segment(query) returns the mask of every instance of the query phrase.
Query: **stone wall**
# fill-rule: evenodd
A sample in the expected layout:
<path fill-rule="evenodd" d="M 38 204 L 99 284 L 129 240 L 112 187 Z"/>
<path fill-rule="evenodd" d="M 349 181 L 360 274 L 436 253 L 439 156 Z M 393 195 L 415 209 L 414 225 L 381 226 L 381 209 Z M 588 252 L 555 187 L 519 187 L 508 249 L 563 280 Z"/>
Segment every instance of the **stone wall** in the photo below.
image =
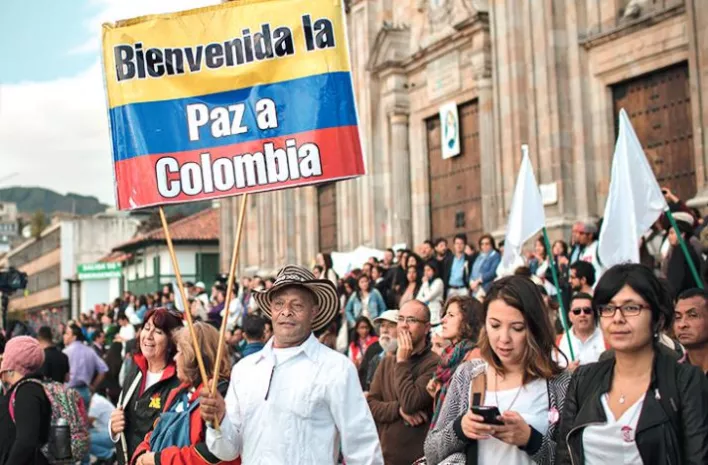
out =
<path fill-rule="evenodd" d="M 601 217 L 609 185 L 609 173 L 615 140 L 611 85 L 680 62 L 688 62 L 691 88 L 694 154 L 699 195 L 692 202 L 698 205 L 708 204 L 706 124 L 708 109 L 703 103 L 708 89 L 708 12 L 698 0 L 646 2 L 623 0 L 550 0 L 527 2 L 512 0 L 453 0 L 430 2 L 423 0 L 354 0 L 349 3 L 348 24 L 352 70 L 368 176 L 337 184 L 338 248 L 344 251 L 363 245 L 381 248 L 400 242 L 417 245 L 430 234 L 430 200 L 425 120 L 436 115 L 441 103 L 479 101 L 483 216 L 484 229 L 503 236 L 521 154 L 520 145 L 527 143 L 539 183 L 556 186 L 559 200 L 546 208 L 547 223 L 554 237 L 565 233 L 574 220 Z M 273 270 L 286 261 L 310 264 L 318 248 L 316 189 L 308 188 L 256 195 L 249 203 L 240 269 Z M 229 199 L 222 210 L 222 268 L 227 270 L 239 200 Z"/>

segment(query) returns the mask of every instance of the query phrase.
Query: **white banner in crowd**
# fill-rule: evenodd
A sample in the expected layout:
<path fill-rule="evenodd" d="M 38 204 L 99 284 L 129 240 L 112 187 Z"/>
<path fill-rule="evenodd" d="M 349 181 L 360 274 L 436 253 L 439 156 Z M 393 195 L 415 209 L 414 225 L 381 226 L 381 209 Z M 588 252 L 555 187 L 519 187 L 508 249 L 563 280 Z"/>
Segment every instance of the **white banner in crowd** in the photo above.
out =
<path fill-rule="evenodd" d="M 545 226 L 545 215 L 543 201 L 528 154 L 528 146 L 523 144 L 522 149 L 523 155 L 513 197 L 510 213 L 508 220 L 502 262 L 504 268 L 510 268 L 517 260 L 520 255 L 523 244 Z"/>
<path fill-rule="evenodd" d="M 623 262 L 640 263 L 639 250 L 640 238 L 668 207 L 663 194 L 625 110 L 621 109 L 619 116 L 619 132 L 612 164 L 610 186 L 604 213 L 603 227 L 600 232 L 598 254 L 604 269 Z"/>
<path fill-rule="evenodd" d="M 364 246 L 358 246 L 355 250 L 348 252 L 332 252 L 331 255 L 334 270 L 341 278 L 352 270 L 357 268 L 361 268 L 364 263 L 371 257 L 376 257 L 379 261 L 383 260 L 385 251 Z M 407 248 L 407 244 L 403 243 L 399 243 L 391 247 L 394 251 L 402 250 Z"/>
<path fill-rule="evenodd" d="M 440 106 L 439 113 L 441 128 L 441 150 L 443 159 L 451 158 L 460 154 L 460 141 L 459 120 L 457 104 L 454 101 Z"/>

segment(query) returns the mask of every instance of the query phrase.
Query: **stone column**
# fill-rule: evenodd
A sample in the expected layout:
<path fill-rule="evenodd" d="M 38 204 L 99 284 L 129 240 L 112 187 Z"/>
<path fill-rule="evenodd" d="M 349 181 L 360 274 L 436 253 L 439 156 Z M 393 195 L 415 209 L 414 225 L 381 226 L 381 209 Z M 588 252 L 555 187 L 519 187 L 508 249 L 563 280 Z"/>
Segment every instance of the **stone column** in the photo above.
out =
<path fill-rule="evenodd" d="M 392 201 L 393 213 L 393 243 L 404 242 L 412 248 L 411 196 L 410 157 L 408 147 L 408 117 L 406 113 L 394 110 L 389 113 L 390 132 L 391 136 L 392 176 L 392 187 L 393 197 Z"/>
<path fill-rule="evenodd" d="M 225 198 L 220 200 L 220 238 L 219 242 L 220 262 L 220 270 L 228 272 L 230 265 L 230 259 L 231 255 L 230 251 L 233 245 L 235 239 L 234 230 L 234 217 L 233 213 L 235 208 L 235 197 Z"/>
<path fill-rule="evenodd" d="M 708 13 L 702 0 L 686 0 L 687 24 L 689 47 L 689 74 L 690 78 L 693 121 L 693 134 L 696 174 L 697 196 L 690 204 L 700 206 L 708 205 L 708 135 L 705 130 L 705 125 L 708 120 L 708 109 L 704 103 L 708 97 L 708 48 L 706 40 L 708 36 Z"/>
<path fill-rule="evenodd" d="M 497 189 L 497 175 L 500 164 L 495 150 L 494 135 L 494 106 L 492 81 L 490 77 L 479 77 L 477 82 L 479 105 L 480 166 L 483 226 L 485 231 L 494 231 L 502 225 L 498 222 L 500 217 L 505 215 L 499 212 L 500 205 L 498 198 L 500 194 Z"/>
<path fill-rule="evenodd" d="M 298 238 L 296 234 L 297 233 L 296 226 L 297 218 L 295 208 L 295 194 L 300 192 L 293 189 L 283 191 L 283 204 L 281 214 L 285 216 L 285 229 L 284 233 L 285 237 L 284 251 L 285 261 L 288 264 L 300 264 L 297 258 L 297 247 L 296 242 Z"/>

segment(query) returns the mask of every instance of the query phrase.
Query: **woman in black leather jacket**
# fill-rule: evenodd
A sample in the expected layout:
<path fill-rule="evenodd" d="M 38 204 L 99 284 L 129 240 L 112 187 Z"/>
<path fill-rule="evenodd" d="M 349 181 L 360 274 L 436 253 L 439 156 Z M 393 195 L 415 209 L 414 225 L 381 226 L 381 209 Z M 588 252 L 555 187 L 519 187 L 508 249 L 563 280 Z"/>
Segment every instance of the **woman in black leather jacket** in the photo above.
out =
<path fill-rule="evenodd" d="M 673 304 L 667 290 L 648 267 L 636 264 L 624 264 L 613 267 L 604 274 L 596 287 L 593 302 L 598 311 L 605 339 L 614 350 L 614 356 L 600 362 L 580 367 L 574 374 L 566 397 L 555 463 L 567 465 L 618 463 L 653 465 L 705 465 L 708 461 L 708 380 L 696 367 L 678 363 L 658 341 L 659 334 L 670 325 L 673 318 Z"/>

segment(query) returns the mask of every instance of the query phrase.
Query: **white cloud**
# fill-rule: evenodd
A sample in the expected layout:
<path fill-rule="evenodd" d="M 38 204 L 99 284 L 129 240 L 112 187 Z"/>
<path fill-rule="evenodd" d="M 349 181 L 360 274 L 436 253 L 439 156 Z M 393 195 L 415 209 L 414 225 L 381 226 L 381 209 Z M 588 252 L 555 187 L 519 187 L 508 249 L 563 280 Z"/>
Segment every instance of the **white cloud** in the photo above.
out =
<path fill-rule="evenodd" d="M 44 82 L 24 82 L 0 87 L 0 181 L 6 173 L 20 173 L 1 184 L 0 188 L 15 185 L 47 187 L 63 193 L 70 192 L 96 196 L 104 203 L 114 204 L 113 179 L 107 114 L 102 72 L 99 61 L 101 23 L 108 21 L 114 21 L 146 14 L 180 10 L 217 3 L 217 1 L 194 0 L 91 0 L 101 7 L 101 12 L 82 25 L 89 28 L 94 39 L 76 47 L 72 53 L 91 53 L 97 56 L 95 64 L 85 70 L 78 70 L 73 77 Z"/>
<path fill-rule="evenodd" d="M 91 39 L 69 51 L 69 53 L 98 53 L 101 45 L 101 28 L 102 24 L 144 15 L 180 11 L 220 3 L 216 0 L 113 0 L 91 0 L 91 3 L 99 6 L 102 10 L 83 24 L 88 28 L 91 34 Z"/>

